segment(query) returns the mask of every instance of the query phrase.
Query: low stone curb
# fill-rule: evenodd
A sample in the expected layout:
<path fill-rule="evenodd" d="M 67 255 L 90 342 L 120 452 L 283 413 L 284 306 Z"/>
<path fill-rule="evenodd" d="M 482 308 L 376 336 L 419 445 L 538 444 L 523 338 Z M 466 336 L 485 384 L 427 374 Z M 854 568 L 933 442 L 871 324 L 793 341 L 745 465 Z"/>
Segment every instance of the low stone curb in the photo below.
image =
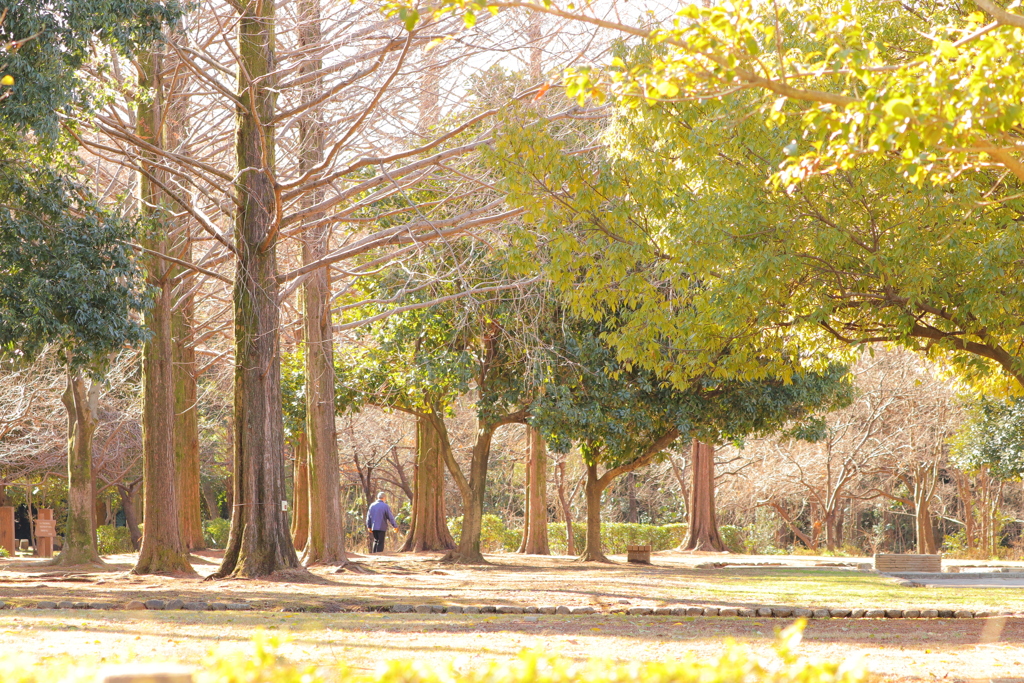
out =
<path fill-rule="evenodd" d="M 819 619 L 851 618 L 884 619 L 956 619 L 985 618 L 995 616 L 1022 616 L 1013 613 L 958 609 L 882 609 L 806 608 L 779 606 L 733 607 L 674 606 L 650 607 L 642 606 L 616 607 L 604 612 L 590 606 L 561 606 L 471 605 L 467 606 L 428 604 L 395 604 L 391 605 L 357 606 L 342 611 L 352 612 L 386 612 L 398 614 L 443 614 L 569 615 L 616 614 L 635 616 L 730 617 L 753 618 L 796 618 Z M 46 610 L 121 610 L 254 611 L 250 603 L 235 603 L 150 599 L 145 601 L 134 600 L 121 604 L 99 602 L 45 601 L 36 602 L 32 608 Z M 0 601 L 0 609 L 14 609 L 13 605 Z"/>
<path fill-rule="evenodd" d="M 185 602 L 179 599 L 174 599 L 167 601 L 156 599 L 152 599 L 144 601 L 133 600 L 121 605 L 117 604 L 100 602 L 42 601 L 35 603 L 31 608 L 46 610 L 126 610 L 130 611 L 153 610 L 230 611 L 250 611 L 254 608 L 249 603 L 227 603 Z M 14 609 L 13 605 L 9 606 L 4 602 L 0 600 L 0 610 L 7 608 Z"/>

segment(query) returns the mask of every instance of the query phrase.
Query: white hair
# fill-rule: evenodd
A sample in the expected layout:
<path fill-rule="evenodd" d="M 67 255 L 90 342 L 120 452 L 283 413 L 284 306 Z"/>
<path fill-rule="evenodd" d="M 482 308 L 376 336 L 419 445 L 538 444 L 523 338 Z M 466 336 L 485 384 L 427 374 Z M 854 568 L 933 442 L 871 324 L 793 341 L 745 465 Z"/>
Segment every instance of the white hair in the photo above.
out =
<path fill-rule="evenodd" d="M 386 496 L 385 492 L 382 491 L 377 494 L 377 499 L 379 500 L 383 500 L 385 497 Z"/>

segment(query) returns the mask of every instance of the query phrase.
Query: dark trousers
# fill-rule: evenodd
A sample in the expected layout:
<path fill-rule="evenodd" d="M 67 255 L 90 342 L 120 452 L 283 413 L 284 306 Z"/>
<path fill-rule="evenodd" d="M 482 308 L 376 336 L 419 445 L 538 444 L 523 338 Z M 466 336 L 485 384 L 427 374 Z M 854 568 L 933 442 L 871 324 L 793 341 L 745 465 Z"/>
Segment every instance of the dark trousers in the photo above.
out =
<path fill-rule="evenodd" d="M 382 553 L 384 549 L 386 533 L 386 529 L 372 531 L 373 541 L 371 553 Z"/>

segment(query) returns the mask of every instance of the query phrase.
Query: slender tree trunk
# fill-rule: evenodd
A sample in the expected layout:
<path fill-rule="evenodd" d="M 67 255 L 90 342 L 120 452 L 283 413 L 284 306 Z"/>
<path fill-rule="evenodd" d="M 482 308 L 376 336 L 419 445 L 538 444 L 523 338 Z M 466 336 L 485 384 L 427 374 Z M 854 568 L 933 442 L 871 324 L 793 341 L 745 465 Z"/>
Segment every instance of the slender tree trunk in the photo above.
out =
<path fill-rule="evenodd" d="M 201 484 L 201 491 L 206 504 L 207 511 L 210 519 L 219 519 L 222 517 L 219 503 L 217 495 L 212 483 L 209 482 Z"/>
<path fill-rule="evenodd" d="M 689 497 L 688 488 L 683 469 L 678 464 L 674 455 L 670 455 L 669 460 L 673 474 L 680 488 L 680 497 L 683 502 L 683 516 L 689 518 Z"/>
<path fill-rule="evenodd" d="M 567 498 L 565 489 L 566 479 L 566 458 L 563 456 L 558 459 L 556 468 L 557 486 L 557 492 L 562 513 L 566 528 L 567 547 L 566 551 L 568 555 L 575 555 L 576 553 L 571 506 Z"/>
<path fill-rule="evenodd" d="M 919 463 L 915 469 L 913 483 L 913 495 L 915 510 L 915 527 L 917 543 L 917 553 L 922 554 L 936 554 L 938 550 L 932 522 L 931 503 L 937 485 L 938 475 L 937 467 L 933 464 Z"/>
<path fill-rule="evenodd" d="M 686 538 L 679 549 L 683 550 L 716 551 L 725 551 L 724 543 L 721 538 L 717 523 L 715 505 L 715 483 L 714 446 L 700 442 L 694 439 L 691 448 L 691 479 L 689 507 L 689 524 Z"/>
<path fill-rule="evenodd" d="M 417 465 L 415 469 L 412 505 L 411 525 L 403 545 L 400 550 L 404 552 L 443 551 L 454 549 L 456 545 L 447 526 L 444 493 L 444 449 L 450 449 L 445 436 L 438 432 L 431 420 L 423 416 L 417 416 L 416 449 Z"/>
<path fill-rule="evenodd" d="M 173 272 L 169 262 L 157 254 L 169 254 L 170 242 L 167 231 L 162 193 L 154 178 L 160 175 L 152 150 L 144 149 L 140 154 L 144 162 L 138 180 L 140 214 L 151 222 L 151 230 L 141 240 L 149 252 L 145 260 L 147 283 L 153 293 L 153 302 L 144 315 L 150 335 L 143 348 L 143 480 L 145 531 L 138 560 L 132 572 L 138 574 L 170 572 L 194 575 L 181 533 L 176 483 L 175 450 L 175 387 L 173 370 L 172 307 Z M 162 56 L 160 50 L 139 56 L 139 87 L 152 93 L 151 98 L 139 100 L 137 116 L 137 134 L 155 149 L 163 149 L 164 87 L 161 80 Z"/>
<path fill-rule="evenodd" d="M 308 453 L 305 432 L 297 435 L 294 450 L 293 487 L 293 498 L 291 526 L 291 534 L 296 550 L 301 552 L 305 547 L 309 532 L 309 515 L 308 466 Z"/>
<path fill-rule="evenodd" d="M 579 559 L 583 561 L 611 562 L 603 552 L 601 545 L 601 499 L 604 488 L 600 484 L 596 465 L 587 464 L 587 478 L 585 488 L 587 515 L 587 523 L 586 546 Z"/>
<path fill-rule="evenodd" d="M 829 552 L 834 552 L 836 548 L 836 529 L 835 510 L 826 510 L 824 516 L 824 520 L 826 540 L 826 547 Z"/>
<path fill-rule="evenodd" d="M 125 517 L 125 522 L 130 534 L 131 542 L 133 549 L 137 551 L 140 547 L 142 534 L 139 525 L 136 498 L 138 488 L 141 484 L 141 479 L 126 485 L 118 485 L 118 491 Z"/>
<path fill-rule="evenodd" d="M 478 427 L 476 440 L 474 444 L 471 458 L 469 484 L 469 497 L 464 503 L 462 530 L 458 547 L 459 561 L 468 564 L 485 564 L 480 545 L 481 539 L 483 508 L 491 441 L 493 436 L 493 427 L 481 423 Z"/>
<path fill-rule="evenodd" d="M 968 550 L 972 550 L 976 548 L 976 529 L 974 513 L 974 502 L 969 480 L 967 475 L 961 472 L 957 472 L 956 477 L 957 487 L 959 495 L 958 497 L 963 508 L 963 514 L 965 529 L 965 536 Z"/>
<path fill-rule="evenodd" d="M 66 389 L 61 397 L 68 413 L 68 514 L 65 526 L 65 536 L 60 554 L 53 560 L 52 564 L 68 566 L 91 563 L 102 564 L 97 550 L 94 520 L 95 509 L 93 495 L 92 451 L 93 437 L 97 424 L 99 385 L 95 381 L 88 385 L 81 371 L 68 368 Z"/>
<path fill-rule="evenodd" d="M 223 561 L 213 578 L 266 576 L 278 571 L 300 567 L 282 503 L 285 499 L 284 442 L 280 382 L 279 321 L 279 288 L 276 276 L 276 244 L 278 227 L 273 119 L 276 94 L 274 76 L 275 68 L 274 3 L 266 0 L 244 0 L 238 4 L 238 105 L 236 109 L 236 210 L 235 225 L 236 270 L 233 297 L 235 336 L 233 507 L 231 530 Z"/>
<path fill-rule="evenodd" d="M 528 465 L 528 482 L 527 495 L 528 503 L 526 513 L 527 524 L 525 528 L 523 546 L 521 551 L 528 554 L 549 555 L 550 553 L 547 529 L 548 516 L 547 497 L 547 455 L 546 446 L 543 436 L 532 427 L 528 427 L 530 454 Z"/>
<path fill-rule="evenodd" d="M 532 453 L 528 452 L 524 474 L 524 510 L 522 534 L 520 545 L 516 551 L 518 553 L 525 553 L 527 541 L 530 532 L 531 500 L 531 479 L 533 475 L 532 460 Z M 528 445 L 528 451 L 530 450 Z"/>
<path fill-rule="evenodd" d="M 626 523 L 639 524 L 639 508 L 636 496 L 636 476 L 634 472 L 630 472 L 626 476 L 623 483 L 626 489 L 627 501 L 627 514 Z"/>

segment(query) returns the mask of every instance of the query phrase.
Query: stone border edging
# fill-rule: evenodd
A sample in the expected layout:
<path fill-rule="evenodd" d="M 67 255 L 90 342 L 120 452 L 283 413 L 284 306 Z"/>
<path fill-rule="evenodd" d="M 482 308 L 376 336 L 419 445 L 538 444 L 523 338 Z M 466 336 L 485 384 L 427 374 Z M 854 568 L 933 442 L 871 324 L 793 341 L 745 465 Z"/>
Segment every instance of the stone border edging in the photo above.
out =
<path fill-rule="evenodd" d="M 929 618 L 984 618 L 996 616 L 1017 616 L 1012 613 L 983 610 L 975 611 L 963 609 L 871 609 L 774 607 L 764 606 L 743 608 L 690 606 L 613 608 L 607 611 L 600 611 L 590 606 L 529 606 L 497 605 L 467 606 L 428 604 L 393 604 L 370 606 L 355 606 L 343 612 L 382 612 L 400 614 L 535 614 L 566 615 L 619 614 L 631 616 L 649 616 L 791 618 L 823 619 L 832 618 L 906 619 Z M 121 605 L 103 602 L 41 601 L 31 606 L 35 609 L 58 610 L 75 609 L 141 611 L 146 610 L 235 611 L 256 611 L 250 603 L 188 602 L 178 599 L 165 600 L 151 599 L 145 601 L 133 600 Z M 0 601 L 0 610 L 8 608 L 5 602 Z"/>

